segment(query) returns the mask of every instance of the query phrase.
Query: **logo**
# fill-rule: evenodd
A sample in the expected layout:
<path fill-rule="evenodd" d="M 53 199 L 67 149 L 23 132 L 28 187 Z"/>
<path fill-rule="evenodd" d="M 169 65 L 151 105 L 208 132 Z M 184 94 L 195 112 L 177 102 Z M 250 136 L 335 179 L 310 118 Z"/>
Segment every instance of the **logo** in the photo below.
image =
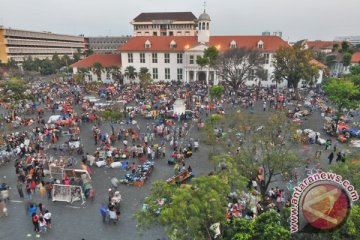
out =
<path fill-rule="evenodd" d="M 347 180 L 343 180 L 341 176 L 334 173 L 322 172 L 310 176 L 304 179 L 294 190 L 291 201 L 292 204 L 290 221 L 292 233 L 300 231 L 305 232 L 317 232 L 326 230 L 328 231 L 340 227 L 346 220 L 350 213 L 352 202 L 357 201 L 359 198 L 358 194 L 352 185 Z"/>

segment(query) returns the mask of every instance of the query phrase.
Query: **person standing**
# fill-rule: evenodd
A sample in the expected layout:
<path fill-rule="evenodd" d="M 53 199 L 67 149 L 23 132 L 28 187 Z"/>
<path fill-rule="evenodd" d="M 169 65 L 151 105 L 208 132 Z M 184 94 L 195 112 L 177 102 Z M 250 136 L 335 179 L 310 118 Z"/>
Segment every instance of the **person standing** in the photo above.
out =
<path fill-rule="evenodd" d="M 46 222 L 48 228 L 51 229 L 52 227 L 51 216 L 52 218 L 51 212 L 50 214 L 49 210 L 45 210 L 45 212 L 44 216 L 43 216 Z"/>
<path fill-rule="evenodd" d="M 24 198 L 23 185 L 24 184 L 20 181 L 18 181 L 17 184 L 17 188 L 20 198 Z"/>
<path fill-rule="evenodd" d="M 329 156 L 328 155 L 329 164 L 330 166 L 334 158 L 334 152 L 331 152 Z"/>
<path fill-rule="evenodd" d="M 266 101 L 264 101 L 263 106 L 263 111 L 266 111 Z"/>
<path fill-rule="evenodd" d="M 37 234 L 40 230 L 39 225 L 39 219 L 38 215 L 35 214 L 37 213 L 32 213 L 32 221 L 34 226 L 34 230 Z"/>

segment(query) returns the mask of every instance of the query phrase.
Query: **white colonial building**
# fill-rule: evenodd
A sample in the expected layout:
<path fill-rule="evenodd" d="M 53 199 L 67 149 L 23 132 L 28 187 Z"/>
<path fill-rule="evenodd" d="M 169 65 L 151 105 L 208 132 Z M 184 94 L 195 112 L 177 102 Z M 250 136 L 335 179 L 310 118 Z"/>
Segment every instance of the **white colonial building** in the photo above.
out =
<path fill-rule="evenodd" d="M 269 86 L 274 84 L 271 79 L 273 68 L 271 63 L 273 54 L 282 46 L 288 46 L 288 43 L 277 36 L 213 36 L 210 34 L 211 26 L 211 18 L 205 11 L 199 17 L 197 21 L 197 32 L 196 36 L 139 36 L 129 39 L 127 43 L 123 45 L 119 48 L 121 55 L 122 70 L 124 71 L 128 66 L 133 66 L 138 72 L 140 68 L 144 67 L 148 68 L 152 76 L 155 81 L 165 81 L 178 80 L 186 82 L 199 81 L 203 81 L 212 84 L 217 84 L 220 80 L 214 69 L 202 68 L 196 63 L 197 56 L 202 56 L 205 49 L 211 46 L 215 46 L 221 53 L 232 48 L 250 48 L 257 49 L 263 53 L 265 57 L 265 62 L 264 67 L 267 71 L 267 79 L 261 79 L 262 86 Z M 258 84 L 259 79 L 254 78 L 248 80 L 247 84 L 250 85 Z"/>
<path fill-rule="evenodd" d="M 215 46 L 221 53 L 234 48 L 242 48 L 255 49 L 261 52 L 265 56 L 264 67 L 267 73 L 265 78 L 259 79 L 254 76 L 250 76 L 246 83 L 248 85 L 260 85 L 267 87 L 275 84 L 272 79 L 274 68 L 272 62 L 274 53 L 282 46 L 289 46 L 288 43 L 278 36 L 211 36 L 211 17 L 204 11 L 195 22 L 195 26 L 196 30 L 195 34 L 188 35 L 186 31 L 175 34 L 167 32 L 160 33 L 151 32 L 159 20 L 173 19 L 173 24 L 181 22 L 180 20 L 190 20 L 194 18 L 192 14 L 186 14 L 182 19 L 178 13 L 163 13 L 165 14 L 153 13 L 141 14 L 131 23 L 135 26 L 149 25 L 149 33 L 139 32 L 132 38 L 118 48 L 122 60 L 117 64 L 121 65 L 121 70 L 123 74 L 128 66 L 133 66 L 138 73 L 141 68 L 147 68 L 151 74 L 154 81 L 170 81 L 175 80 L 189 83 L 190 82 L 199 81 L 205 84 L 218 84 L 221 80 L 215 70 L 207 67 L 201 68 L 197 63 L 197 57 L 203 55 L 205 49 L 211 46 Z M 279 87 L 288 85 L 285 80 Z M 152 16 L 156 16 L 154 22 L 149 18 Z M 320 84 L 322 77 L 322 70 L 321 77 L 316 81 Z M 124 78 L 125 83 L 133 80 Z M 168 28 L 175 27 L 169 24 Z M 134 31 L 138 30 L 134 27 Z"/>

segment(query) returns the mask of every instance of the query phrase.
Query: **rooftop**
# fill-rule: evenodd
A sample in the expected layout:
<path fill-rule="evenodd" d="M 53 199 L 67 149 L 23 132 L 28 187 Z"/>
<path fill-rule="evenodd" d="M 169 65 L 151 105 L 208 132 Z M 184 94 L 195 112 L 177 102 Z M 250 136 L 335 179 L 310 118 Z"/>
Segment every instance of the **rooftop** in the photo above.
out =
<path fill-rule="evenodd" d="M 352 56 L 351 63 L 360 63 L 360 52 L 356 52 L 358 53 L 354 53 Z"/>
<path fill-rule="evenodd" d="M 191 12 L 154 12 L 150 13 L 142 13 L 133 19 L 134 22 L 150 22 L 154 20 L 164 20 L 183 21 L 196 21 L 197 19 L 195 15 Z"/>
<path fill-rule="evenodd" d="M 97 62 L 101 64 L 104 67 L 121 66 L 121 56 L 118 54 L 93 54 L 71 65 L 71 67 L 83 68 L 87 68 L 91 67 Z"/>
<path fill-rule="evenodd" d="M 119 50 L 124 52 L 129 51 L 155 51 L 182 52 L 188 49 L 192 48 L 200 44 L 196 36 L 137 36 L 139 37 L 134 37 L 128 40 L 128 42 L 120 47 Z M 288 46 L 288 43 L 279 37 L 275 36 L 211 36 L 208 46 L 215 46 L 222 52 L 227 50 L 230 48 L 230 44 L 235 42 L 237 48 L 256 48 L 259 41 L 263 41 L 263 48 L 260 50 L 267 52 L 274 52 L 282 46 Z M 145 48 L 145 41 L 149 41 L 151 45 L 150 48 Z M 176 47 L 171 47 L 170 44 L 173 40 L 176 44 Z"/>

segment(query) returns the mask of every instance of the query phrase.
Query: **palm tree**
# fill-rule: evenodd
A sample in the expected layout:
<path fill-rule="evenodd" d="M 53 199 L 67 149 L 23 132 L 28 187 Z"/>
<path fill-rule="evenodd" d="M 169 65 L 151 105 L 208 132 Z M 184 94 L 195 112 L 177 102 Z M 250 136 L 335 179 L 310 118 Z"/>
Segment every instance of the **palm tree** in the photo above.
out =
<path fill-rule="evenodd" d="M 111 66 L 109 70 L 109 72 L 111 75 L 113 80 L 118 82 L 120 85 L 123 79 L 123 76 L 121 71 L 119 67 L 117 66 Z"/>
<path fill-rule="evenodd" d="M 85 78 L 89 73 L 89 68 L 80 68 L 78 69 L 79 79 L 82 84 L 85 80 Z"/>
<path fill-rule="evenodd" d="M 95 62 L 93 65 L 92 69 L 93 75 L 94 73 L 97 77 L 97 80 L 100 81 L 101 81 L 101 73 L 104 71 L 103 68 L 102 64 L 98 62 Z"/>
<path fill-rule="evenodd" d="M 137 73 L 135 68 L 132 66 L 128 66 L 125 70 L 125 74 L 124 74 L 128 79 L 135 80 L 136 76 L 137 78 Z"/>
<path fill-rule="evenodd" d="M 145 88 L 152 83 L 152 78 L 150 72 L 149 74 L 149 69 L 145 67 L 141 67 L 143 68 L 140 68 L 139 78 L 140 82 L 140 87 L 144 89 Z"/>

